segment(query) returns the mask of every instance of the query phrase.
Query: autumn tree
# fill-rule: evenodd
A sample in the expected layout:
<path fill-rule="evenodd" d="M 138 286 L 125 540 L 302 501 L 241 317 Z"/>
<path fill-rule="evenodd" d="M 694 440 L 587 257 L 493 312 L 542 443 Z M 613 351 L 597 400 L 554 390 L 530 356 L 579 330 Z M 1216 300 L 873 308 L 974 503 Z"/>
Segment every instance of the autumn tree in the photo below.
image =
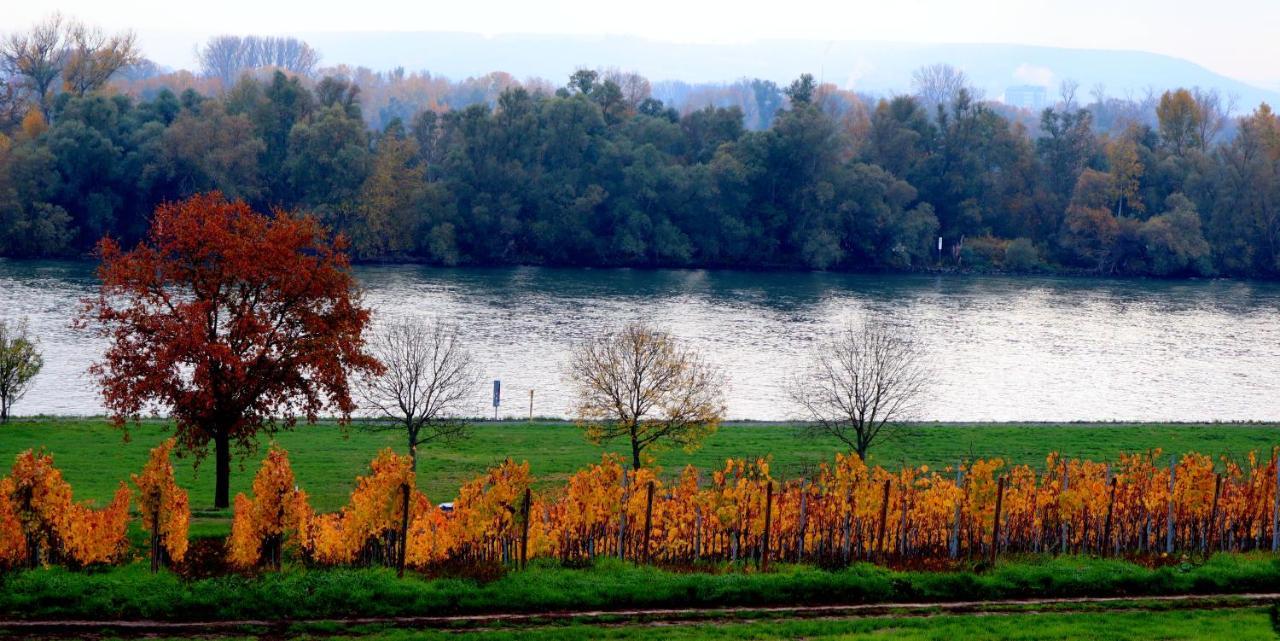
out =
<path fill-rule="evenodd" d="M 453 441 L 465 437 L 470 428 L 463 414 L 474 399 L 481 381 L 473 356 L 463 343 L 456 326 L 440 321 L 408 319 L 392 323 L 370 340 L 370 351 L 385 367 L 383 374 L 365 378 L 360 391 L 367 407 L 386 420 L 368 423 L 367 429 L 400 431 L 405 434 L 413 470 L 416 470 L 419 448 L 432 443 Z"/>
<path fill-rule="evenodd" d="M 63 74 L 65 90 L 81 96 L 104 87 L 110 78 L 119 71 L 143 61 L 136 42 L 136 35 L 129 31 L 108 35 L 99 28 L 73 21 L 68 27 L 66 36 L 67 48 Z"/>
<path fill-rule="evenodd" d="M 1194 95 L 1186 89 L 1165 92 L 1161 97 L 1156 110 L 1161 138 L 1164 143 L 1175 155 L 1182 156 L 1187 150 L 1202 147 L 1201 126 L 1204 116 Z"/>
<path fill-rule="evenodd" d="M 43 365 L 43 359 L 34 338 L 30 336 L 26 320 L 18 322 L 0 319 L 0 423 L 8 422 L 12 406 L 26 394 Z"/>
<path fill-rule="evenodd" d="M 64 28 L 66 21 L 60 14 L 54 13 L 25 32 L 10 33 L 0 44 L 0 59 L 6 71 L 23 80 L 23 84 L 45 116 L 49 115 L 54 83 L 62 73 L 66 59 L 64 40 Z"/>
<path fill-rule="evenodd" d="M 108 237 L 98 244 L 100 291 L 85 301 L 78 323 L 109 341 L 103 359 L 91 368 L 115 423 L 122 428 L 148 409 L 169 411 L 181 446 L 201 457 L 214 446 L 216 475 L 214 506 L 228 508 L 232 443 L 249 450 L 258 435 L 294 426 L 300 415 L 314 423 L 322 410 L 334 410 L 344 422 L 353 410 L 349 374 L 381 372 L 378 361 L 364 351 L 364 332 L 371 313 L 362 305 L 341 237 L 332 240 L 314 218 L 278 212 L 271 217 L 254 211 L 242 201 L 230 202 L 216 191 L 158 207 L 148 236 L 130 252 Z"/>
<path fill-rule="evenodd" d="M 630 448 L 633 468 L 638 469 L 643 465 L 643 455 L 671 446 L 693 450 L 717 428 L 725 411 L 723 396 L 724 376 L 695 349 L 681 345 L 670 332 L 642 323 L 631 323 L 611 333 L 582 342 L 572 352 L 566 374 L 573 393 L 573 413 L 589 440 L 596 443 L 625 438 Z"/>
<path fill-rule="evenodd" d="M 1141 212 L 1145 210 L 1145 206 L 1140 197 L 1141 181 L 1144 170 L 1141 161 L 1137 144 L 1134 140 L 1135 132 L 1127 132 L 1126 134 L 1110 142 L 1106 149 L 1112 182 L 1114 186 L 1117 217 L 1125 215 L 1126 204 L 1131 212 Z"/>
<path fill-rule="evenodd" d="M 804 420 L 802 433 L 834 437 L 853 449 L 864 459 L 872 445 L 886 436 L 903 421 L 915 417 L 933 378 L 921 345 L 910 330 L 878 320 L 867 320 L 860 323 L 850 323 L 816 347 L 806 367 L 786 383 L 787 394 L 799 409 Z"/>

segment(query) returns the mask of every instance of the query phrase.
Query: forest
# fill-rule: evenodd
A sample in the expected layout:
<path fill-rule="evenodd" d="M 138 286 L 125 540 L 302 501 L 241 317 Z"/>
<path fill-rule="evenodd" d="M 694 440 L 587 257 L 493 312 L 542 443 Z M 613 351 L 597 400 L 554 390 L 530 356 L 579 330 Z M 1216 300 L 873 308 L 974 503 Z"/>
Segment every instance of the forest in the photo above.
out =
<path fill-rule="evenodd" d="M 346 238 L 357 261 L 419 261 L 434 264 L 764 268 L 863 271 L 987 270 L 1115 275 L 1280 277 L 1280 121 L 1266 104 L 1237 117 L 1215 93 L 1179 88 L 1151 95 L 1148 111 L 1119 109 L 1101 93 L 1086 105 L 1071 92 L 1036 115 L 980 98 L 949 66 L 922 70 L 911 95 L 869 97 L 820 83 L 807 73 L 785 87 L 765 80 L 739 81 L 737 102 L 687 92 L 680 105 L 663 104 L 647 79 L 633 73 L 580 68 L 565 83 L 496 81 L 468 100 L 405 99 L 394 94 L 422 77 L 316 66 L 263 56 L 254 70 L 206 67 L 200 75 L 147 73 L 132 43 L 68 35 L 60 66 L 32 68 L 22 56 L 34 38 L 11 37 L 0 49 L 0 254 L 17 258 L 84 256 L 105 235 L 130 246 L 142 236 L 157 205 L 215 189 L 261 210 L 306 211 Z"/>

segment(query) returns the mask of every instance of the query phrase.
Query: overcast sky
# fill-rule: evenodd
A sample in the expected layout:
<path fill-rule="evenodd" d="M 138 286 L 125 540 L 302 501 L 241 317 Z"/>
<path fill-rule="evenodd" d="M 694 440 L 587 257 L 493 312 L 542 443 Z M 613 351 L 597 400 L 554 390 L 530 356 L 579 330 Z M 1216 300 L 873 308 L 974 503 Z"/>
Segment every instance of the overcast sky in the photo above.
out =
<path fill-rule="evenodd" d="M 3 0 L 5 17 L 0 30 L 30 24 L 54 9 L 113 30 L 131 28 L 137 32 L 146 53 L 161 63 L 177 67 L 192 67 L 194 44 L 217 33 L 283 34 L 310 31 L 458 31 L 488 34 L 511 33 L 629 34 L 661 40 L 720 42 L 775 38 L 826 40 L 873 40 L 937 43 L 1004 43 L 1149 51 L 1188 59 L 1212 70 L 1268 89 L 1280 89 L 1280 0 L 1001 0 L 879 0 L 875 2 L 797 0 L 739 1 L 647 0 L 640 2 L 606 2 L 598 0 L 309 0 L 305 2 L 266 0 L 219 0 L 215 2 L 176 2 L 172 0 L 52 0 L 46 3 Z"/>

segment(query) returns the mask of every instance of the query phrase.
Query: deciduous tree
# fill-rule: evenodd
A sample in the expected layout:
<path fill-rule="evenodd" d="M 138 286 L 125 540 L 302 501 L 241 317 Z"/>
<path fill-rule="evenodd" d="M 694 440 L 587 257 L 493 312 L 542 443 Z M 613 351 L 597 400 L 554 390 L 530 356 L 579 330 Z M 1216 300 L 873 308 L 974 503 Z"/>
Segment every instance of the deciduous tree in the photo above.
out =
<path fill-rule="evenodd" d="M 334 410 L 344 422 L 355 407 L 350 391 L 349 373 L 380 373 L 381 365 L 364 350 L 364 332 L 371 313 L 362 306 L 341 237 L 332 240 L 314 218 L 279 212 L 270 217 L 254 211 L 244 202 L 228 202 L 220 193 L 212 192 L 158 207 L 148 238 L 128 252 L 109 237 L 99 243 L 101 291 L 85 300 L 78 322 L 109 341 L 104 357 L 90 370 L 102 387 L 103 399 L 116 424 L 122 427 L 148 409 L 165 409 L 172 416 L 180 445 L 202 457 L 212 442 L 216 460 L 215 507 L 228 508 L 231 444 L 251 447 L 259 433 L 295 425 L 299 415 L 314 423 L 322 410 Z"/>
<path fill-rule="evenodd" d="M 12 321 L 0 318 L 0 423 L 8 422 L 12 406 L 28 392 L 43 365 L 43 359 L 35 340 L 29 333 L 27 321 Z"/>
<path fill-rule="evenodd" d="M 413 470 L 416 470 L 419 448 L 436 442 L 447 442 L 465 437 L 470 429 L 464 413 L 471 405 L 480 384 L 480 377 L 473 357 L 463 344 L 457 327 L 441 321 L 409 319 L 392 323 L 371 339 L 370 351 L 385 367 L 384 374 L 365 378 L 361 391 L 365 404 L 386 421 L 366 423 L 367 429 L 402 431 L 406 437 Z"/>
<path fill-rule="evenodd" d="M 574 349 L 565 375 L 573 390 L 573 413 L 591 441 L 598 443 L 623 438 L 629 445 L 633 468 L 640 469 L 646 456 L 656 450 L 675 445 L 693 450 L 718 427 L 725 410 L 723 395 L 724 379 L 722 373 L 695 350 L 683 346 L 667 331 L 642 323 L 631 323 L 615 331 L 583 342 Z"/>
<path fill-rule="evenodd" d="M 787 392 L 804 417 L 802 433 L 834 437 L 854 449 L 864 460 L 872 445 L 892 431 L 900 422 L 914 417 L 932 380 L 932 372 L 927 366 L 923 349 L 909 329 L 895 326 L 879 320 L 866 320 L 860 323 L 849 323 L 815 349 L 806 368 L 787 382 Z"/>

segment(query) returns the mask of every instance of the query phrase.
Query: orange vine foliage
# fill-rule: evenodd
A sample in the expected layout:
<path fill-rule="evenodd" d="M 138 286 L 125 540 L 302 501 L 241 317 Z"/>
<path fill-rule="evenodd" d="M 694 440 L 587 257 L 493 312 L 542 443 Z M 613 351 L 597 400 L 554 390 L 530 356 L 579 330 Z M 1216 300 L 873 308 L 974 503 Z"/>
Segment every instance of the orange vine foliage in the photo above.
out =
<path fill-rule="evenodd" d="M 450 559 L 514 560 L 518 552 L 516 547 L 520 534 L 520 511 L 524 493 L 532 481 L 528 463 L 518 464 L 508 459 L 502 464 L 489 470 L 486 474 L 464 485 L 455 500 L 452 513 L 447 515 L 427 505 L 412 514 L 406 558 L 408 565 L 424 566 Z M 534 505 L 530 511 L 536 513 L 542 506 Z M 535 545 L 531 530 L 530 549 Z"/>
<path fill-rule="evenodd" d="M 1196 453 L 1166 460 L 1160 451 L 1122 455 L 1115 465 L 1049 455 L 1042 470 L 989 458 L 954 468 L 905 467 L 894 472 L 868 465 L 854 454 L 838 455 L 809 478 L 775 481 L 767 459 L 730 459 L 707 477 L 690 466 L 664 481 L 654 469 L 626 470 L 614 454 L 574 474 L 563 487 L 524 500 L 533 480 L 528 464 L 508 460 L 461 487 L 451 511 L 437 508 L 417 489 L 410 459 L 385 449 L 371 462 L 369 475 L 359 477 L 347 505 L 338 513 L 315 515 L 295 480 L 286 451 L 272 446 L 255 477 L 252 498 L 237 495 L 228 559 L 236 568 L 279 567 L 287 541 L 310 563 L 328 565 L 391 563 L 403 552 L 408 566 L 422 568 L 457 562 L 515 562 L 526 535 L 528 556 L 576 561 L 604 555 L 658 562 L 777 559 L 798 562 L 845 563 L 860 559 L 932 562 L 997 552 L 1128 554 L 1268 549 L 1276 535 L 1278 472 L 1276 458 L 1213 459 Z M 0 568 L 38 562 L 65 562 L 80 566 L 118 561 L 125 552 L 130 492 L 122 483 L 111 504 L 100 511 L 72 501 L 72 491 L 47 454 L 19 454 L 9 476 L 0 480 Z M 170 459 L 173 439 L 153 449 L 147 466 L 132 478 L 140 493 L 143 528 L 157 533 L 171 559 L 184 558 L 190 514 L 186 493 L 176 485 Z M 402 539 L 405 487 L 410 488 L 407 536 Z"/>
<path fill-rule="evenodd" d="M 315 562 L 330 564 L 348 564 L 354 562 L 361 553 L 368 552 L 368 556 L 381 556 L 388 561 L 380 546 L 391 552 L 397 543 L 394 539 L 398 534 L 404 515 L 403 490 L 410 487 L 410 513 L 422 512 L 424 502 L 429 507 L 424 495 L 414 496 L 414 474 L 410 457 L 396 455 L 388 448 L 380 453 L 371 464 L 371 475 L 357 478 L 357 486 L 351 495 L 350 501 L 339 513 L 319 515 L 313 518 L 308 550 Z"/>
<path fill-rule="evenodd" d="M 768 521 L 767 553 L 770 558 L 827 563 L 892 558 L 930 562 L 1000 551 L 1129 554 L 1270 548 L 1276 505 L 1276 461 L 1213 459 L 1192 453 L 1169 465 L 1157 450 L 1123 456 L 1116 465 L 1048 456 L 1042 472 L 1025 465 L 1010 466 L 1000 459 L 979 460 L 960 468 L 907 467 L 894 472 L 866 465 L 857 455 L 839 455 L 811 478 L 778 483 L 771 478 L 768 460 L 730 460 L 707 479 L 688 467 L 669 486 L 656 479 L 651 471 L 625 472 L 613 456 L 572 476 L 562 491 L 535 501 L 530 530 L 530 553 L 568 560 L 608 554 L 661 561 L 760 559 L 766 548 L 765 525 Z M 508 536 L 482 522 L 468 530 L 471 539 Z M 654 492 L 649 532 L 644 531 L 650 481 Z M 999 539 L 994 539 L 999 503 Z M 450 527 L 447 517 L 437 529 Z"/>
<path fill-rule="evenodd" d="M 14 491 L 14 482 L 6 477 L 0 480 L 0 570 L 13 568 L 18 566 L 26 559 L 28 554 L 25 536 L 23 530 L 23 524 L 13 497 Z"/>
<path fill-rule="evenodd" d="M 7 542 L 0 546 L 0 557 L 7 563 L 65 561 L 78 566 L 115 562 L 122 559 L 127 549 L 127 530 L 130 492 L 122 482 L 110 504 L 103 509 L 95 510 L 90 503 L 75 503 L 72 499 L 72 489 L 54 465 L 52 456 L 29 450 L 18 455 L 8 477 L 0 481 L 0 490 L 5 495 L 0 501 L 0 532 L 7 538 L 16 534 L 22 542 Z"/>
<path fill-rule="evenodd" d="M 228 542 L 229 561 L 234 567 L 245 570 L 256 568 L 262 561 L 279 568 L 286 536 L 301 549 L 308 549 L 310 540 L 310 525 L 314 517 L 306 493 L 296 488 L 294 475 L 285 450 L 273 445 L 269 451 L 254 479 L 252 500 L 241 493 L 236 496 L 231 536 Z"/>
<path fill-rule="evenodd" d="M 132 475 L 132 480 L 139 493 L 139 509 L 141 513 L 143 530 L 158 534 L 160 544 L 171 560 L 181 563 L 187 551 L 190 514 L 188 494 L 176 484 L 171 457 L 177 439 L 170 438 L 151 450 L 150 457 L 141 474 Z"/>

